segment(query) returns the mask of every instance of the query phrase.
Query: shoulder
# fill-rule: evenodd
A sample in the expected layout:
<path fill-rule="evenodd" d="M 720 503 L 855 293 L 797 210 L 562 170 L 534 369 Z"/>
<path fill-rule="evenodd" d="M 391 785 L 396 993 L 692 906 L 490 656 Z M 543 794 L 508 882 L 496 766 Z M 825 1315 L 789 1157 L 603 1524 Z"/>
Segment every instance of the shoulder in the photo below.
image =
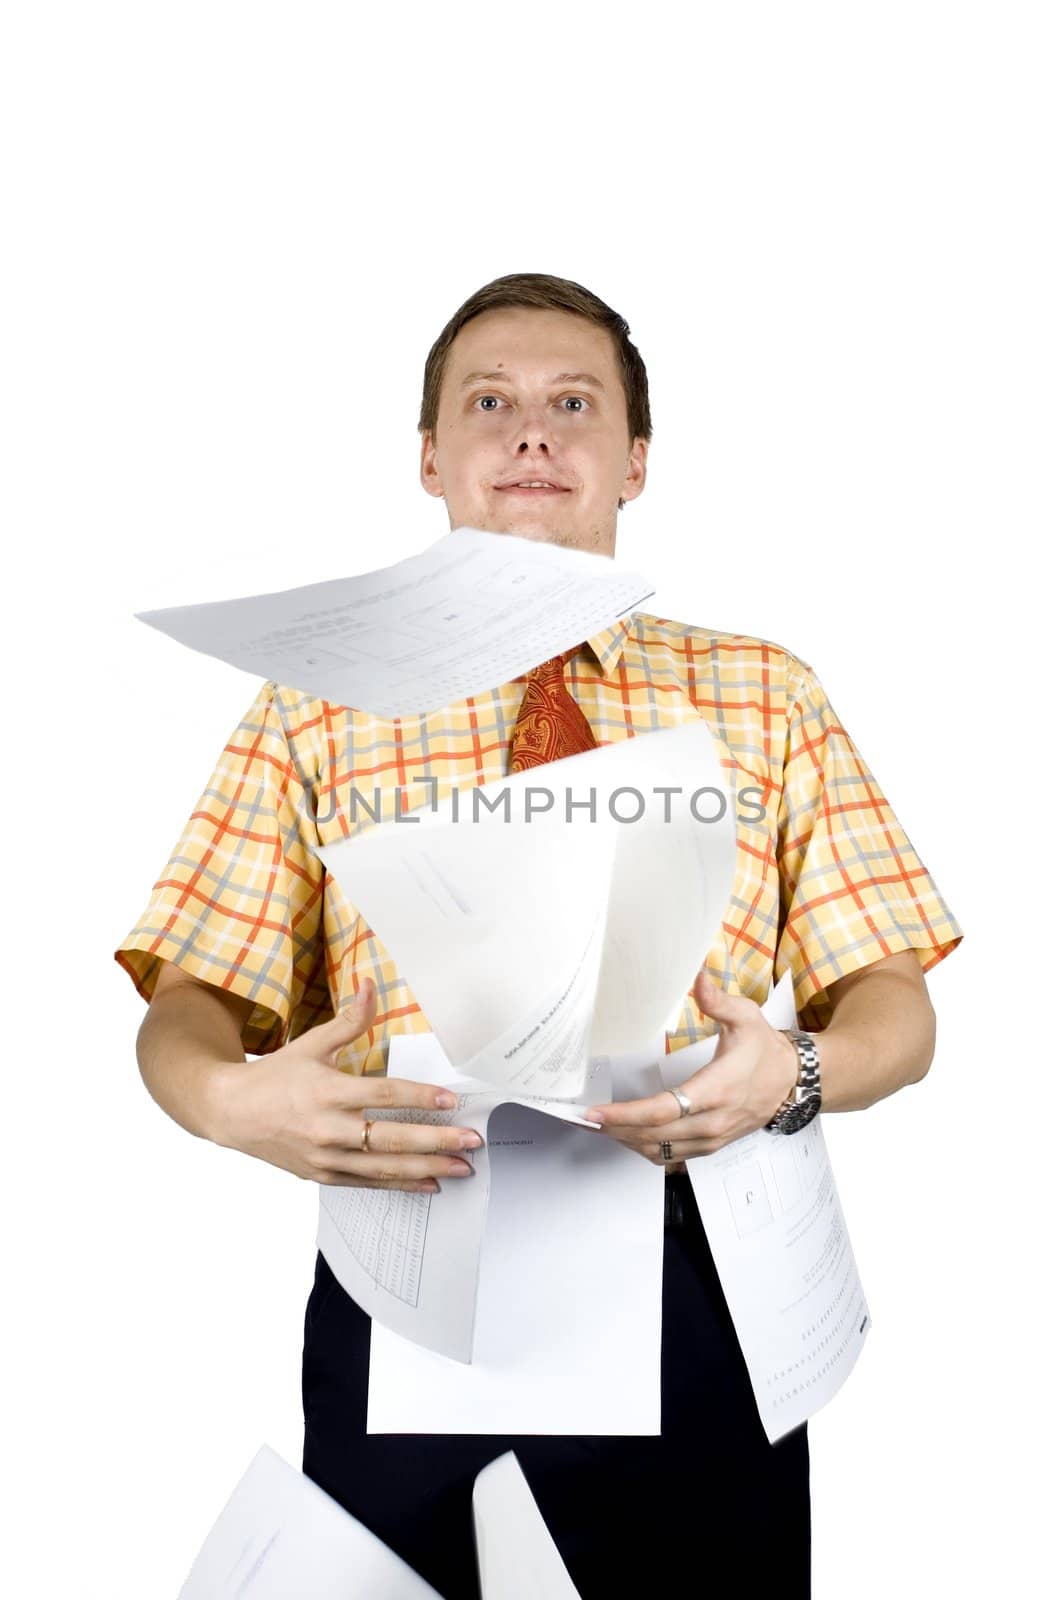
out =
<path fill-rule="evenodd" d="M 286 744 L 290 758 L 298 765 L 319 766 L 321 752 L 327 747 L 337 723 L 350 714 L 340 707 L 273 680 L 267 680 L 261 684 L 255 705 L 265 738 Z"/>
<path fill-rule="evenodd" d="M 261 692 L 270 702 L 276 715 L 288 729 L 296 729 L 302 726 L 318 726 L 324 721 L 329 703 L 303 692 L 271 680 L 263 683 Z"/>
<path fill-rule="evenodd" d="M 789 703 L 797 698 L 804 686 L 815 679 L 815 672 L 809 662 L 781 643 L 761 637 L 658 616 L 652 613 L 636 611 L 631 614 L 630 641 L 653 657 L 671 658 L 677 666 L 695 674 L 717 679 L 736 689 L 744 683 L 760 691 L 783 695 Z"/>
<path fill-rule="evenodd" d="M 338 762 L 345 771 L 354 763 L 371 757 L 374 751 L 393 748 L 397 738 L 408 737 L 411 727 L 420 728 L 425 717 L 417 715 L 406 719 L 386 718 L 336 702 L 325 700 L 275 681 L 262 684 L 260 697 L 267 731 L 276 739 L 285 741 L 290 760 L 302 774 L 320 777 L 334 771 Z"/>

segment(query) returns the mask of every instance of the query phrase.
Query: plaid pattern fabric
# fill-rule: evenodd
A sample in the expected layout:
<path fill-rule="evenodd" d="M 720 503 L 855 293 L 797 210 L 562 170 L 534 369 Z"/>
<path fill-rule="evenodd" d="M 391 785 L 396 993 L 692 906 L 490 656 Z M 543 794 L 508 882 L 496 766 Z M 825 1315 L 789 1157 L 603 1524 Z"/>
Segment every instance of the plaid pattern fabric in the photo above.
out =
<path fill-rule="evenodd" d="M 373 976 L 379 995 L 376 1025 L 340 1057 L 348 1071 L 384 1071 L 389 1036 L 431 1028 L 387 951 L 312 850 L 430 802 L 432 779 L 441 807 L 452 789 L 467 789 L 506 777 L 511 739 L 528 675 L 497 688 L 426 714 L 384 720 L 266 682 L 234 731 L 139 919 L 114 955 L 149 1001 L 162 961 L 255 1002 L 242 1034 L 247 1053 L 264 1055 L 329 1017 L 353 996 L 355 977 Z M 890 954 L 914 948 L 925 971 L 943 959 L 964 936 L 808 664 L 774 643 L 634 612 L 589 639 L 564 668 L 569 688 L 601 744 L 672 726 L 700 714 L 724 743 L 737 798 L 738 861 L 730 906 L 704 964 L 717 985 L 763 1003 L 774 980 L 791 968 L 799 1013 L 806 1027 L 823 1027 L 831 1014 L 826 985 Z M 689 994 L 668 1044 L 674 1050 L 714 1031 Z"/>

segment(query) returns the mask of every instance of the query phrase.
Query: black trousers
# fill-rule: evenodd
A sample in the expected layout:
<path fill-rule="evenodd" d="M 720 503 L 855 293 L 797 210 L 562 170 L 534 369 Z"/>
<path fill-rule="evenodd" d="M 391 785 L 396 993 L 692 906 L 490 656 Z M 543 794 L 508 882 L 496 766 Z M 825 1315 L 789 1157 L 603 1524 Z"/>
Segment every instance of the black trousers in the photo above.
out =
<path fill-rule="evenodd" d="M 366 1434 L 370 1319 L 339 1285 L 320 1251 L 306 1311 L 303 1374 L 305 1433 L 303 1471 L 392 1548 L 448 1600 L 476 1600 L 479 1594 L 471 1511 L 472 1482 L 481 1467 L 512 1448 L 582 1600 L 667 1589 L 689 1565 L 705 1570 L 706 1584 L 723 1584 L 747 1564 L 756 1588 L 775 1585 L 781 1600 L 807 1600 L 810 1593 L 810 1518 L 808 1442 L 805 1424 L 771 1447 L 766 1440 L 740 1349 L 694 1200 L 688 1174 L 665 1175 L 661 1436 L 615 1436 Z"/>

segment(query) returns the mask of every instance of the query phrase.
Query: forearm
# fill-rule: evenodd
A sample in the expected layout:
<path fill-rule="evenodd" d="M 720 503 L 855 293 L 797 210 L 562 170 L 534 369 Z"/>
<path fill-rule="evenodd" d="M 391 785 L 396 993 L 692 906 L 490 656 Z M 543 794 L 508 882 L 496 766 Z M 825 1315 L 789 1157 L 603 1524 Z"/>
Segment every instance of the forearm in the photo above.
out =
<path fill-rule="evenodd" d="M 815 1035 L 821 1062 L 822 1111 L 846 1111 L 863 1109 L 925 1076 L 933 1057 L 935 1042 L 935 1014 L 914 956 L 904 965 L 897 958 L 859 974 L 831 991 L 834 1007 L 830 1025 Z"/>
<path fill-rule="evenodd" d="M 182 984 L 154 996 L 137 1038 L 137 1057 L 143 1081 L 154 1099 L 170 1117 L 191 1134 L 222 1143 L 222 1087 L 234 1064 L 246 1062 L 237 1019 L 224 1000 L 203 985 Z"/>

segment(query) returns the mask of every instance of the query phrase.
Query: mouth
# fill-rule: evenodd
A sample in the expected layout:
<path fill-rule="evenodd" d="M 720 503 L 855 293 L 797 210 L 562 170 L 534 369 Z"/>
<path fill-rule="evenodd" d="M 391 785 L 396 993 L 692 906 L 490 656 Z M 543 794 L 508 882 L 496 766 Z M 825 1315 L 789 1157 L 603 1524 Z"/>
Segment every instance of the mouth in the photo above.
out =
<path fill-rule="evenodd" d="M 503 494 L 532 498 L 563 494 L 569 490 L 548 484 L 542 486 L 522 484 L 496 486 L 496 492 Z"/>

